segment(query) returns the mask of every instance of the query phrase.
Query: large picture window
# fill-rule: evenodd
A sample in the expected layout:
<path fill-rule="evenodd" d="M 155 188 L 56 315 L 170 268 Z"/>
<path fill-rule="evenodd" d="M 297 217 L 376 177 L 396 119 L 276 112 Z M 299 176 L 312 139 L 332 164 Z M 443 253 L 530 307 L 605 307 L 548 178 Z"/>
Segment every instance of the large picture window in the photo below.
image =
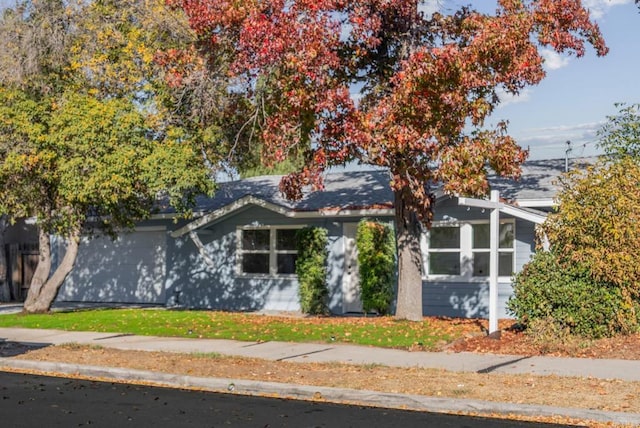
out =
<path fill-rule="evenodd" d="M 427 235 L 424 249 L 426 254 L 425 266 L 426 276 L 467 277 L 486 277 L 490 275 L 490 227 L 488 222 L 470 222 L 455 224 L 434 224 Z M 499 237 L 498 276 L 512 276 L 514 268 L 515 224 L 513 220 L 504 220 L 500 222 Z"/>
<path fill-rule="evenodd" d="M 261 228 L 243 228 L 238 230 L 239 244 L 238 252 L 239 258 L 239 273 L 244 274 L 277 275 L 290 275 L 295 274 L 295 262 L 297 257 L 296 236 L 297 228 L 259 227 Z"/>

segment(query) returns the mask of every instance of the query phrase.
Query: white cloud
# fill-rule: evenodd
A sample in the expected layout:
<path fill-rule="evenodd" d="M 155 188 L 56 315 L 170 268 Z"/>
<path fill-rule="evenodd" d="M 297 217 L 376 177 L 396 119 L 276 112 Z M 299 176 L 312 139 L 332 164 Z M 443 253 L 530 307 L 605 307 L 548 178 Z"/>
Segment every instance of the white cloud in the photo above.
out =
<path fill-rule="evenodd" d="M 497 91 L 498 96 L 500 100 L 500 104 L 498 108 L 504 107 L 510 104 L 514 104 L 521 103 L 529 101 L 532 92 L 530 88 L 526 88 L 520 91 L 521 92 L 517 95 L 505 92 L 503 89 L 499 88 Z"/>
<path fill-rule="evenodd" d="M 634 0 L 583 0 L 583 3 L 586 8 L 590 10 L 592 19 L 599 19 L 603 17 L 608 11 L 612 7 L 620 5 L 629 4 L 633 3 Z"/>
<path fill-rule="evenodd" d="M 597 143 L 597 132 L 602 126 L 604 122 L 593 122 L 572 125 L 568 125 L 540 128 L 527 129 L 514 133 L 513 136 L 521 147 L 530 148 L 530 159 L 552 159 L 564 157 L 567 149 L 567 141 L 570 141 L 571 157 L 594 156 L 600 154 L 601 151 Z"/>
<path fill-rule="evenodd" d="M 541 54 L 544 59 L 544 65 L 547 70 L 556 70 L 564 67 L 568 65 L 570 61 L 568 57 L 562 55 L 550 49 L 541 49 Z"/>
<path fill-rule="evenodd" d="M 605 122 L 599 121 L 570 125 L 565 125 L 540 128 L 527 129 L 518 133 L 520 141 L 529 142 L 535 141 L 539 142 L 546 141 L 551 141 L 561 139 L 573 138 L 581 141 L 594 139 L 597 132 Z"/>

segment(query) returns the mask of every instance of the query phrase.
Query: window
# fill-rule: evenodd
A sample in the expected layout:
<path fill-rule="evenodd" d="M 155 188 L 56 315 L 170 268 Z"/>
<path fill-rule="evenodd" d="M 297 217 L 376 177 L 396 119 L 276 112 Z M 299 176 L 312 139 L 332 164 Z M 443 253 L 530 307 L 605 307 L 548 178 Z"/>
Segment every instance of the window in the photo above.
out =
<path fill-rule="evenodd" d="M 295 262 L 297 258 L 296 237 L 297 228 L 286 228 L 263 227 L 259 228 L 244 228 L 238 230 L 239 238 L 239 247 L 238 251 L 239 257 L 239 274 L 285 275 L 295 274 Z"/>
<path fill-rule="evenodd" d="M 256 274 L 260 273 L 267 274 L 271 271 L 269 270 L 270 260 L 270 231 L 267 229 L 263 230 L 243 230 L 242 235 L 241 246 L 242 260 L 241 264 L 243 273 Z"/>
<path fill-rule="evenodd" d="M 429 267 L 428 272 L 433 275 L 461 275 L 460 256 L 460 227 L 456 226 L 447 226 L 445 227 L 433 227 L 430 232 L 429 255 Z"/>
<path fill-rule="evenodd" d="M 488 223 L 472 224 L 473 276 L 488 276 L 490 271 L 489 267 L 490 261 L 490 227 Z M 514 232 L 515 226 L 513 222 L 500 223 L 499 232 L 498 276 L 511 276 L 513 272 L 513 260 Z"/>
<path fill-rule="evenodd" d="M 489 277 L 490 253 L 490 227 L 488 222 L 470 222 L 458 224 L 434 224 L 429 232 L 425 242 L 426 252 L 425 268 L 428 276 L 438 275 L 464 277 Z M 504 220 L 500 222 L 499 237 L 498 276 L 511 276 L 513 272 L 514 260 L 515 224 L 512 220 Z"/>

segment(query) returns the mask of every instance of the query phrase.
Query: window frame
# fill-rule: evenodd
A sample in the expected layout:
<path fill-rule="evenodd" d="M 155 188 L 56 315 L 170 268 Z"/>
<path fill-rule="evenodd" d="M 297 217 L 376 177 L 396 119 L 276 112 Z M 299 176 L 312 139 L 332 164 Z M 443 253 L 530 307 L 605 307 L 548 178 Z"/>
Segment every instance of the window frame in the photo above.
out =
<path fill-rule="evenodd" d="M 296 273 L 278 273 L 278 255 L 283 254 L 298 254 L 298 250 L 277 250 L 277 230 L 298 230 L 304 228 L 304 225 L 263 225 L 261 226 L 238 226 L 236 230 L 236 273 L 238 277 L 265 278 L 296 278 Z M 247 250 L 243 249 L 243 233 L 248 230 L 269 230 L 269 246 L 268 250 Z M 266 273 L 248 273 L 243 271 L 243 258 L 244 254 L 269 254 L 269 271 Z"/>
<path fill-rule="evenodd" d="M 441 222 L 435 223 L 434 221 L 431 228 L 438 227 L 454 227 L 459 229 L 458 233 L 459 237 L 459 243 L 458 247 L 440 248 L 430 248 L 429 245 L 430 240 L 429 239 L 430 232 L 423 233 L 422 237 L 426 245 L 423 247 L 423 277 L 458 277 L 462 276 L 463 266 L 462 262 L 463 258 L 462 250 L 463 232 L 462 222 Z M 459 254 L 459 264 L 460 274 L 456 275 L 444 274 L 429 274 L 430 253 L 448 254 L 455 253 Z"/>
<path fill-rule="evenodd" d="M 437 221 L 432 223 L 432 228 L 441 227 L 460 227 L 460 244 L 458 249 L 437 249 L 429 248 L 429 231 L 425 231 L 421 237 L 421 246 L 423 257 L 423 272 L 422 276 L 424 281 L 467 282 L 486 282 L 490 275 L 478 276 L 474 276 L 473 259 L 474 253 L 485 253 L 490 251 L 489 249 L 477 248 L 473 249 L 473 226 L 481 224 L 489 224 L 489 220 L 467 220 L 463 221 Z M 430 274 L 429 269 L 430 254 L 436 252 L 460 252 L 460 274 L 456 275 L 438 274 Z M 510 253 L 512 262 L 511 271 L 515 273 L 516 259 L 516 248 L 517 240 L 516 221 L 512 218 L 500 219 L 500 224 L 513 224 L 513 236 L 512 247 L 498 248 L 498 253 Z M 505 276 L 498 275 L 499 282 L 510 282 L 513 275 Z"/>

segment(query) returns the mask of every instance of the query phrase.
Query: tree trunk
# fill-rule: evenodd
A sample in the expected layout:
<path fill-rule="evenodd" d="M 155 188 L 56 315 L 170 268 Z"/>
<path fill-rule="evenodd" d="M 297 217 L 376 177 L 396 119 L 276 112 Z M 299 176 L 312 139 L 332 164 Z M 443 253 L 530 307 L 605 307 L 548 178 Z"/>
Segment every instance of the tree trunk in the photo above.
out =
<path fill-rule="evenodd" d="M 8 226 L 8 221 L 6 217 L 2 215 L 0 218 L 0 302 L 7 302 L 11 299 L 11 294 L 9 286 L 7 260 L 5 248 L 5 232 Z"/>
<path fill-rule="evenodd" d="M 39 252 L 38 263 L 30 284 L 28 293 L 24 303 L 24 311 L 28 312 L 32 312 L 29 308 L 33 307 L 41 292 L 41 290 L 46 281 L 48 280 L 51 268 L 51 247 L 49 234 L 39 227 Z"/>
<path fill-rule="evenodd" d="M 402 191 L 394 191 L 395 205 L 395 216 L 398 251 L 398 290 L 396 314 L 396 318 L 414 321 L 421 321 L 423 317 L 422 306 L 422 262 L 420 244 L 420 226 L 415 214 L 408 209 L 404 199 L 411 196 Z"/>
<path fill-rule="evenodd" d="M 66 251 L 63 259 L 51 277 L 35 288 L 33 281 L 26 301 L 24 307 L 24 311 L 28 313 L 41 313 L 49 311 L 61 285 L 74 266 L 78 251 L 80 236 L 79 230 L 72 234 L 68 241 Z M 51 265 L 51 251 L 49 241 L 47 236 L 47 252 L 48 264 L 49 270 Z M 40 265 L 43 261 L 42 256 L 34 275 L 34 280 L 38 272 Z"/>

